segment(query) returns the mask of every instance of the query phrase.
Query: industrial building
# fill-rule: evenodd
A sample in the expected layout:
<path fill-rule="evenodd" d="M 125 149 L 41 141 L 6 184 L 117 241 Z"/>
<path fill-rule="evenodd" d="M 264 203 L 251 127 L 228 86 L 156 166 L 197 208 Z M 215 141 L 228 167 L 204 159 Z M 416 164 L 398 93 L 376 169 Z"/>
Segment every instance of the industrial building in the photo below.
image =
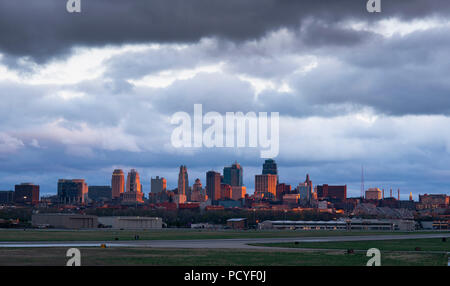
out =
<path fill-rule="evenodd" d="M 75 229 L 79 229 L 98 228 L 98 216 L 75 214 L 67 214 L 53 213 L 51 214 L 32 214 L 32 225 L 35 227 L 49 227 L 54 228 Z"/>
<path fill-rule="evenodd" d="M 369 189 L 365 191 L 365 199 L 368 200 L 381 200 L 382 198 L 382 191 L 378 188 L 369 188 Z"/>
<path fill-rule="evenodd" d="M 101 225 L 115 229 L 161 229 L 163 223 L 162 218 L 156 217 L 137 217 L 127 216 L 123 217 L 113 216 L 107 217 L 99 217 L 98 220 Z"/>
<path fill-rule="evenodd" d="M 247 218 L 235 218 L 231 219 L 228 219 L 227 222 L 227 227 L 231 228 L 232 229 L 244 229 L 248 228 L 248 222 Z"/>
<path fill-rule="evenodd" d="M 380 230 L 389 231 L 412 231 L 416 229 L 416 223 L 412 220 L 390 220 L 368 219 L 349 219 L 347 220 L 325 221 L 265 221 L 258 224 L 258 229 L 280 229 L 303 230 L 363 230 L 376 231 Z"/>

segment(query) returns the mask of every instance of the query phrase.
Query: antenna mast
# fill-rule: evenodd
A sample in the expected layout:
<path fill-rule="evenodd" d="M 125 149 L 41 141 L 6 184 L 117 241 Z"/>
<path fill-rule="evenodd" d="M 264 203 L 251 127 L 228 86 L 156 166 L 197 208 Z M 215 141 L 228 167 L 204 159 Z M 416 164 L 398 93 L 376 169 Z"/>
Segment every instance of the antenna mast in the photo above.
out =
<path fill-rule="evenodd" d="M 361 169 L 361 192 L 360 197 L 363 198 L 364 196 L 364 169 L 362 164 Z"/>

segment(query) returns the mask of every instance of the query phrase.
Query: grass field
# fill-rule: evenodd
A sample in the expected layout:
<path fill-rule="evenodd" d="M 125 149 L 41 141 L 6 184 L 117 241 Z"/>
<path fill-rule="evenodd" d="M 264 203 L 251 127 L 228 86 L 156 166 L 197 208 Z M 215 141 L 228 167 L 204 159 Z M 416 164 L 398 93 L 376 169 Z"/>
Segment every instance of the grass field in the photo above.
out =
<path fill-rule="evenodd" d="M 347 254 L 343 251 L 338 250 L 293 252 L 281 251 L 237 250 L 223 250 L 179 249 L 175 250 L 169 249 L 129 248 L 95 248 L 80 248 L 81 254 L 81 265 L 86 266 L 130 266 L 135 265 L 158 266 L 365 266 L 368 259 L 364 253 Z M 67 260 L 65 256 L 67 248 L 30 248 L 24 249 L 10 248 L 0 250 L 0 266 L 9 265 L 64 266 Z M 382 254 L 382 266 L 444 266 L 447 262 L 446 254 L 426 253 L 402 253 L 390 252 Z"/>
<path fill-rule="evenodd" d="M 429 251 L 450 252 L 450 238 L 445 243 L 439 238 L 432 238 L 430 239 L 419 239 L 397 240 L 383 240 L 361 241 L 337 242 L 319 242 L 273 243 L 251 244 L 257 246 L 280 247 L 292 248 L 313 249 L 343 249 L 366 250 L 373 248 L 377 248 L 381 251 L 415 251 L 416 247 L 420 247 L 420 251 Z"/>
<path fill-rule="evenodd" d="M 263 238 L 286 237 L 307 237 L 336 236 L 375 235 L 390 234 L 388 235 L 408 234 L 429 233 L 431 232 L 389 232 L 331 231 L 257 231 L 253 230 L 241 231 L 228 230 L 218 231 L 205 230 L 171 229 L 139 231 L 119 230 L 79 230 L 75 231 L 59 230 L 22 230 L 0 229 L 0 241 L 9 241 L 13 242 L 26 241 L 95 241 L 134 240 L 135 235 L 139 235 L 140 240 L 172 240 L 195 239 L 220 239 L 243 238 Z"/>

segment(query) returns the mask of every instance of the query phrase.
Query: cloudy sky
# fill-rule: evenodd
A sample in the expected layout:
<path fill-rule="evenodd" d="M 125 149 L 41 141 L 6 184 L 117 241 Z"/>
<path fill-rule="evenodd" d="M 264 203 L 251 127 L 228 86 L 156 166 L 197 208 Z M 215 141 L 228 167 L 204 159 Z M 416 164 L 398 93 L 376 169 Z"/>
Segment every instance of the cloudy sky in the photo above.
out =
<path fill-rule="evenodd" d="M 13 189 L 15 183 L 32 182 L 41 185 L 41 194 L 55 194 L 57 178 L 85 178 L 90 186 L 109 184 L 113 168 L 136 169 L 140 172 L 146 194 L 150 189 L 150 178 L 158 175 L 166 177 L 170 188 L 176 187 L 178 166 L 186 163 L 191 181 L 198 177 L 204 182 L 206 170 L 219 170 L 236 160 L 244 166 L 245 184 L 252 193 L 255 174 L 260 173 L 263 160 L 255 148 L 174 149 L 170 140 L 174 126 L 169 123 L 172 114 L 179 111 L 192 113 L 194 104 L 202 103 L 204 112 L 280 112 L 280 154 L 274 159 L 279 163 L 280 180 L 295 186 L 309 173 L 314 184 L 348 184 L 350 196 L 360 194 L 361 165 L 365 167 L 365 187 L 401 188 L 403 199 L 411 193 L 450 193 L 450 0 L 398 0 L 382 1 L 382 13 L 367 14 L 365 0 L 320 1 L 258 0 L 82 0 L 82 14 L 70 14 L 65 11 L 66 0 L 0 0 L 0 190 Z"/>

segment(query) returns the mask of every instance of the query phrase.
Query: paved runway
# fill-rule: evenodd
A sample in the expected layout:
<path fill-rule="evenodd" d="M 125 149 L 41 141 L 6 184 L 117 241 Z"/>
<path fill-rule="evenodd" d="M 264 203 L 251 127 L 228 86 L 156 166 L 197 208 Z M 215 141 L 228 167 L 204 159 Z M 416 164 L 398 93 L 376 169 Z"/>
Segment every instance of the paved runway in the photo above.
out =
<path fill-rule="evenodd" d="M 186 240 L 152 240 L 120 241 L 104 241 L 88 242 L 84 241 L 50 242 L 0 242 L 0 248 L 13 247 L 23 248 L 38 247 L 95 247 L 100 246 L 103 242 L 108 247 L 136 247 L 159 248 L 180 248 L 213 249 L 269 249 L 274 250 L 274 248 L 263 247 L 259 246 L 250 246 L 249 243 L 264 243 L 301 242 L 328 242 L 351 241 L 386 240 L 408 239 L 435 238 L 450 237 L 450 233 L 436 233 L 434 234 L 420 234 L 398 235 L 378 235 L 356 236 L 342 236 L 320 237 L 279 238 L 256 238 L 234 239 L 208 239 Z"/>

